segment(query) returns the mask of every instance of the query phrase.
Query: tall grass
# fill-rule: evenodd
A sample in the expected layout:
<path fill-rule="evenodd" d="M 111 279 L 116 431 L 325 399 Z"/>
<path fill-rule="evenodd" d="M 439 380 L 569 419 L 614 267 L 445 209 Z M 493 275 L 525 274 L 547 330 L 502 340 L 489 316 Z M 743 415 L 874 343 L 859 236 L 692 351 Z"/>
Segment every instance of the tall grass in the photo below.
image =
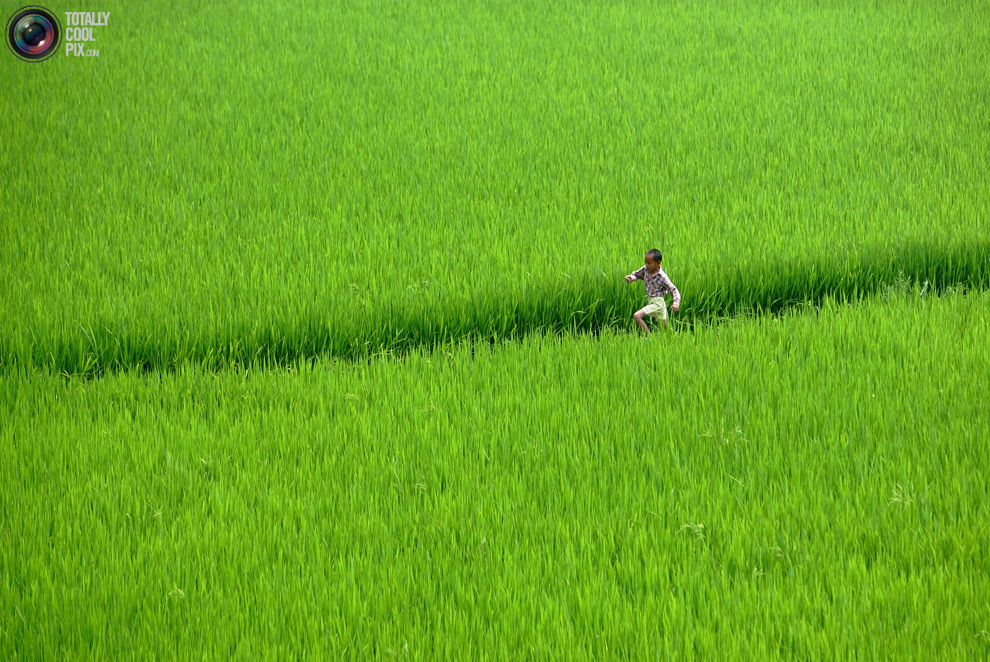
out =
<path fill-rule="evenodd" d="M 124 372 L 89 382 L 29 371 L 0 377 L 0 658 L 255 657 L 463 659 L 709 657 L 723 659 L 785 658 L 980 659 L 988 654 L 990 421 L 985 403 L 990 367 L 988 293 L 931 297 L 896 290 L 856 307 L 827 299 L 820 307 L 635 340 L 626 334 L 564 339 L 536 334 L 498 349 L 468 344 L 353 365 L 327 360 L 279 371 L 179 369 L 175 374 Z"/>
<path fill-rule="evenodd" d="M 97 59 L 54 58 L 39 66 L 0 56 L 5 98 L 0 127 L 0 658 L 614 658 L 986 658 L 990 650 L 987 390 L 989 385 L 990 183 L 989 4 L 807 2 L 456 3 L 110 2 Z M 655 246 L 685 299 L 675 330 L 643 342 L 621 332 L 643 291 L 620 281 Z"/>
<path fill-rule="evenodd" d="M 988 4 L 734 2 L 494 4 L 380 3 L 179 3 L 105 3 L 113 22 L 99 32 L 100 58 L 60 58 L 35 66 L 0 57 L 9 89 L 51 91 L 13 96 L 0 115 L 0 361 L 81 373 L 137 366 L 164 368 L 185 361 L 221 365 L 264 357 L 277 362 L 315 354 L 352 356 L 473 336 L 503 336 L 529 329 L 607 326 L 628 315 L 634 290 L 614 285 L 658 245 L 692 316 L 872 289 L 899 274 L 985 286 L 990 142 L 987 113 Z"/>

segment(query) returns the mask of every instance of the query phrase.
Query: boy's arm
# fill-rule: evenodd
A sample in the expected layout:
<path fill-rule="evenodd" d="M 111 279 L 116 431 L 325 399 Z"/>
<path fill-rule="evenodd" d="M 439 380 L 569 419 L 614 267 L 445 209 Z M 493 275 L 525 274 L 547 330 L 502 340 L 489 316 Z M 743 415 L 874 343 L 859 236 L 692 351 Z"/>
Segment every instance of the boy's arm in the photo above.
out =
<path fill-rule="evenodd" d="M 678 289 L 674 285 L 667 274 L 664 272 L 664 278 L 665 284 L 667 288 L 671 293 L 673 297 L 673 301 L 672 306 L 679 308 L 681 297 Z"/>
<path fill-rule="evenodd" d="M 630 274 L 625 278 L 630 282 L 632 282 L 643 278 L 646 270 L 645 266 L 638 269 L 631 274 Z"/>

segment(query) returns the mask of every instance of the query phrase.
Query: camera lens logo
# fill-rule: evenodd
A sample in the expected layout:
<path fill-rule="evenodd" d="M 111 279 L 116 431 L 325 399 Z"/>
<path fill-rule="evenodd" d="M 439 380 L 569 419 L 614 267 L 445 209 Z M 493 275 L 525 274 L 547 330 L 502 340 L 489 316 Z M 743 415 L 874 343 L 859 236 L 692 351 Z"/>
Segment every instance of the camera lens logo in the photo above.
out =
<path fill-rule="evenodd" d="M 45 60 L 57 51 L 61 35 L 61 28 L 53 13 L 41 6 L 27 6 L 15 12 L 7 23 L 6 34 L 8 46 L 15 55 L 23 60 L 35 62 Z"/>

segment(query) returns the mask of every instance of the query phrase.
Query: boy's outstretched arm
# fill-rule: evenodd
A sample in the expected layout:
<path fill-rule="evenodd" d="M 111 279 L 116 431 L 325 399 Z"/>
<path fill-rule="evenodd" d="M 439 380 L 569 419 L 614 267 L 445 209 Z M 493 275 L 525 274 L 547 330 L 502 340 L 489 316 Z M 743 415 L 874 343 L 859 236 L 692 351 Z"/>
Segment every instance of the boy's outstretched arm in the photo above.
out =
<path fill-rule="evenodd" d="M 631 274 L 630 274 L 625 277 L 626 282 L 633 282 L 636 280 L 644 278 L 646 270 L 645 266 L 641 267 Z"/>

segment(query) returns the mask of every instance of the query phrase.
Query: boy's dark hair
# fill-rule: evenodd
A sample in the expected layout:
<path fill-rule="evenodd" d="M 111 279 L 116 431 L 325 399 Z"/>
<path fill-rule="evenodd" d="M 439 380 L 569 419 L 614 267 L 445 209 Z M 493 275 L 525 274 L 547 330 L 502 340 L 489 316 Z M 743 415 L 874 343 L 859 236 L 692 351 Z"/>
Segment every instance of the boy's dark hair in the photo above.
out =
<path fill-rule="evenodd" d="M 657 263 L 662 263 L 662 254 L 660 250 L 656 249 L 651 249 L 645 254 L 648 256 L 654 261 L 659 262 Z"/>

